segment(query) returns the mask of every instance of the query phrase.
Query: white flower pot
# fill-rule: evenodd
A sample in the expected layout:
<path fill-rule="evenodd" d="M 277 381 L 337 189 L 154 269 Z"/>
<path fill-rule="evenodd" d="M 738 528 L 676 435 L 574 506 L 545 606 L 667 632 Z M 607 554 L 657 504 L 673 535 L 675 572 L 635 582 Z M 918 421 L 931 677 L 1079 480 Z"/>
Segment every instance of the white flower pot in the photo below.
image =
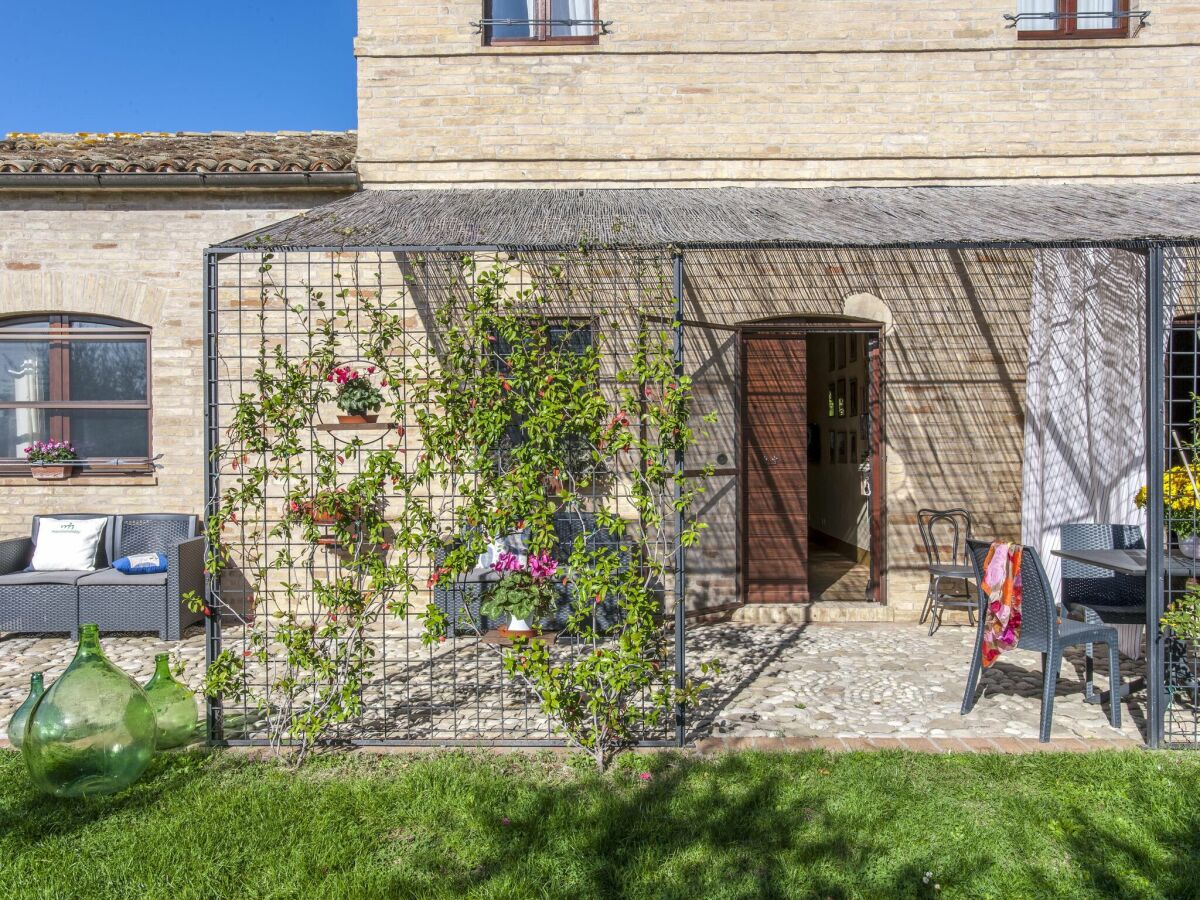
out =
<path fill-rule="evenodd" d="M 524 619 L 520 619 L 510 616 L 510 621 L 507 627 L 509 632 L 529 632 L 533 630 L 531 626 Z"/>
<path fill-rule="evenodd" d="M 1181 554 L 1192 559 L 1200 559 L 1200 535 L 1178 539 L 1178 547 Z"/>

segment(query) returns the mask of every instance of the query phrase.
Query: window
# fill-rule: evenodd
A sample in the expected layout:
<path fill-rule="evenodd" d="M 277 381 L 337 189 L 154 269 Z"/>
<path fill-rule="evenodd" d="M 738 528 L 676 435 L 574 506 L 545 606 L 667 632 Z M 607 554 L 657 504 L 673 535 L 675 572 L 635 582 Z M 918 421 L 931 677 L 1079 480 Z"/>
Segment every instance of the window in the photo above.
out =
<path fill-rule="evenodd" d="M 569 317 L 545 323 L 548 349 L 564 355 L 583 356 L 594 347 L 594 322 L 590 319 Z M 507 427 L 501 446 L 500 466 L 508 466 L 508 453 L 525 442 L 524 417 L 517 415 Z M 591 462 L 591 448 L 576 437 L 569 437 L 564 454 L 578 473 L 587 469 Z M 495 347 L 500 372 L 508 370 L 508 358 L 512 351 L 511 345 L 502 337 L 498 337 Z"/>
<path fill-rule="evenodd" d="M 599 20 L 599 0 L 487 0 L 484 5 L 483 35 L 485 44 L 536 44 L 540 43 L 595 44 L 603 28 Z"/>
<path fill-rule="evenodd" d="M 0 320 L 0 473 L 26 472 L 24 451 L 34 440 L 64 440 L 73 444 L 88 473 L 150 471 L 150 394 L 149 383 L 150 329 L 120 320 L 67 315 L 44 315 Z"/>
<path fill-rule="evenodd" d="M 1019 39 L 1055 39 L 1125 37 L 1129 36 L 1130 0 L 1019 0 L 1016 22 Z"/>

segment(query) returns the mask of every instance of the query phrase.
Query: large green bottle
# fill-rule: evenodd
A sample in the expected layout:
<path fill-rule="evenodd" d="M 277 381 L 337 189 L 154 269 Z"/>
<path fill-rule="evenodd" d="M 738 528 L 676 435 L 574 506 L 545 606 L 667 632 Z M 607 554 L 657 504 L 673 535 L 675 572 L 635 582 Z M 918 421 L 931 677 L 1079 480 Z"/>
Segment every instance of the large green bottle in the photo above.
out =
<path fill-rule="evenodd" d="M 157 724 L 156 748 L 160 750 L 184 745 L 194 740 L 197 735 L 199 716 L 195 694 L 171 675 L 168 653 L 158 653 L 156 657 L 155 672 L 144 688 L 153 708 Z"/>
<path fill-rule="evenodd" d="M 97 625 L 83 625 L 77 652 L 69 667 L 35 705 L 26 728 L 22 752 L 33 784 L 44 792 L 64 797 L 79 797 L 114 793 L 131 785 L 146 769 L 154 753 L 156 726 L 151 704 L 140 685 L 106 659 L 100 645 Z"/>
<path fill-rule="evenodd" d="M 31 711 L 44 692 L 43 673 L 38 672 L 31 675 L 30 691 L 27 697 L 15 712 L 8 723 L 7 734 L 9 742 L 14 750 L 20 750 L 23 742 L 25 727 Z"/>

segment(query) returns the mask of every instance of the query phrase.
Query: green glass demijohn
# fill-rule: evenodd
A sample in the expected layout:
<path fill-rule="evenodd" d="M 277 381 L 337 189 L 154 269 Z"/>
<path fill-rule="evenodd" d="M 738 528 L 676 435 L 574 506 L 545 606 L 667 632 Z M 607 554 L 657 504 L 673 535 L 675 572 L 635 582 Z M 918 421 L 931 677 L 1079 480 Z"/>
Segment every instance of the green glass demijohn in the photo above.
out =
<path fill-rule="evenodd" d="M 7 734 L 9 742 L 14 750 L 20 750 L 24 739 L 24 732 L 30 713 L 44 692 L 43 673 L 39 672 L 31 676 L 29 695 L 15 712 L 8 723 Z"/>
<path fill-rule="evenodd" d="M 155 673 L 146 684 L 144 689 L 154 711 L 157 727 L 156 747 L 161 750 L 189 744 L 196 737 L 199 719 L 196 695 L 171 675 L 168 653 L 158 653 L 156 657 Z"/>
<path fill-rule="evenodd" d="M 100 645 L 98 626 L 83 624 L 78 649 L 72 663 L 35 705 L 27 724 L 22 752 L 32 781 L 39 790 L 61 797 L 83 797 L 119 792 L 138 779 L 151 761 L 155 747 L 156 723 L 150 702 L 140 685 L 106 659 Z"/>

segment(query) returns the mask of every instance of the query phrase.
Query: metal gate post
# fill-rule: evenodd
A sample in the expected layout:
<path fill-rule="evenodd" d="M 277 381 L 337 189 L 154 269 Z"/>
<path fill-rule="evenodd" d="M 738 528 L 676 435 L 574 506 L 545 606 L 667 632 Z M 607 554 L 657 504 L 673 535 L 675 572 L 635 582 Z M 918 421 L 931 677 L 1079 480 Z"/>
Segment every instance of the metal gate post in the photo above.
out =
<path fill-rule="evenodd" d="M 675 681 L 677 690 L 682 690 L 685 683 L 685 629 L 686 625 L 685 606 L 686 550 L 683 545 L 682 535 L 686 526 L 686 518 L 679 502 L 682 498 L 685 466 L 685 452 L 681 445 L 675 450 L 675 491 L 676 505 L 675 540 Z M 673 258 L 673 288 L 675 304 L 674 333 L 674 357 L 676 384 L 681 384 L 684 373 L 684 260 L 681 252 L 676 252 Z M 676 710 L 676 740 L 680 747 L 685 746 L 687 738 L 686 727 L 686 704 L 679 700 Z"/>
<path fill-rule="evenodd" d="M 204 337 L 205 372 L 204 434 L 205 474 L 203 518 L 202 526 L 207 536 L 207 522 L 219 492 L 219 475 L 214 454 L 219 438 L 216 337 L 218 328 L 217 295 L 219 255 L 211 249 L 204 252 Z M 215 662 L 221 651 L 220 615 L 217 600 L 216 576 L 209 573 L 206 560 L 205 571 L 205 663 L 207 672 Z M 211 744 L 224 739 L 220 698 L 206 697 L 206 737 Z M 211 552 L 206 539 L 205 556 Z"/>
<path fill-rule="evenodd" d="M 1166 426 L 1164 397 L 1165 379 L 1163 302 L 1164 294 L 1164 248 L 1158 244 L 1150 244 L 1147 257 L 1146 308 L 1146 341 L 1147 381 L 1145 388 L 1146 424 L 1147 531 L 1146 536 L 1147 569 L 1146 573 L 1147 623 L 1148 745 L 1157 749 L 1163 741 L 1165 717 L 1165 682 L 1163 637 L 1159 623 L 1164 611 L 1164 525 L 1163 482 L 1165 459 L 1165 430 Z"/>

